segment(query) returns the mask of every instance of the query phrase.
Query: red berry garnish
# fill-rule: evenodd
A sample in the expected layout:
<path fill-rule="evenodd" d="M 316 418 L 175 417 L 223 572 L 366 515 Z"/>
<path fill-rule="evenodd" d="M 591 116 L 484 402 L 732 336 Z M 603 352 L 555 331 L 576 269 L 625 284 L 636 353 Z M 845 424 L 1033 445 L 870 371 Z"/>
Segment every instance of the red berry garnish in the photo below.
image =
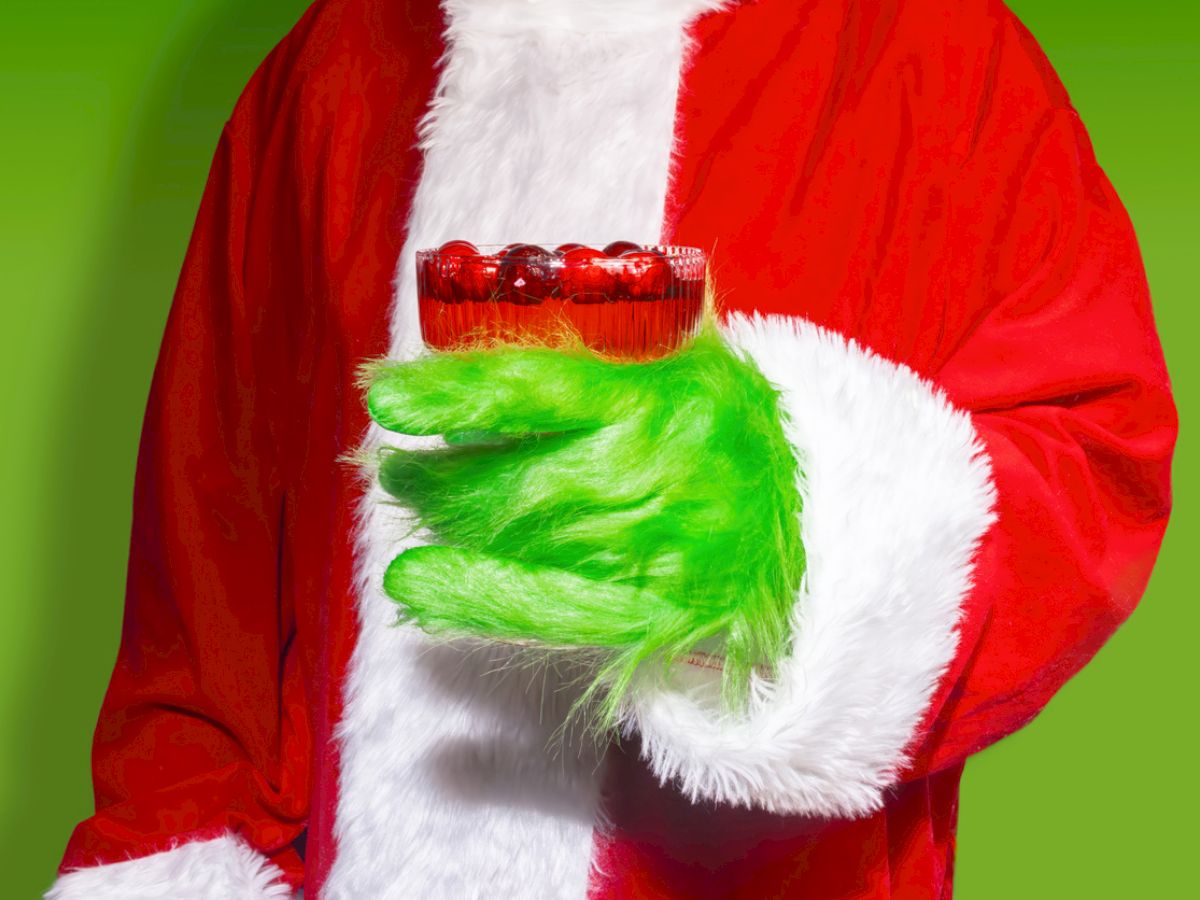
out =
<path fill-rule="evenodd" d="M 668 262 L 660 253 L 650 250 L 636 250 L 623 253 L 620 258 L 621 263 L 617 276 L 617 289 L 622 295 L 637 300 L 647 300 L 660 299 L 666 295 L 670 282 L 671 270 Z"/>
<path fill-rule="evenodd" d="M 446 280 L 443 276 L 442 268 L 439 264 L 440 260 L 434 255 L 418 258 L 418 294 L 423 299 L 447 301 L 447 289 Z"/>
<path fill-rule="evenodd" d="M 562 259 L 563 265 L 578 265 L 588 263 L 594 260 L 604 260 L 609 258 L 604 252 L 584 245 L 578 245 L 564 252 Z"/>
<path fill-rule="evenodd" d="M 499 288 L 503 298 L 518 304 L 536 304 L 553 294 L 557 286 L 554 267 L 551 263 L 556 258 L 553 253 L 537 245 L 525 244 L 511 244 L 501 252 L 499 279 Z"/>
<path fill-rule="evenodd" d="M 555 248 L 555 253 L 561 256 L 572 250 L 585 247 L 587 245 L 575 242 L 561 244 Z"/>
<path fill-rule="evenodd" d="M 602 252 L 586 246 L 578 246 L 566 252 L 562 258 L 562 267 L 559 274 L 560 291 L 562 298 L 578 303 L 602 303 L 613 299 L 615 287 L 615 275 L 610 258 Z"/>
<path fill-rule="evenodd" d="M 618 257 L 629 251 L 641 251 L 642 247 L 638 244 L 628 241 L 614 241 L 606 246 L 603 252 L 610 257 Z"/>
<path fill-rule="evenodd" d="M 478 250 L 476 246 L 470 242 L 462 240 L 451 240 L 441 245 L 438 250 L 439 253 L 446 256 L 473 256 L 478 254 Z"/>
<path fill-rule="evenodd" d="M 462 269 L 473 259 L 477 258 L 478 252 L 476 246 L 467 241 L 453 240 L 441 245 L 436 252 L 425 255 L 419 264 L 418 287 L 421 297 L 438 300 L 447 303 L 455 303 L 465 299 L 459 285 L 462 278 Z"/>
<path fill-rule="evenodd" d="M 485 301 L 492 299 L 497 293 L 499 286 L 499 277 L 500 261 L 495 255 L 479 255 L 459 260 L 459 265 L 450 282 L 450 287 L 458 300 Z"/>
<path fill-rule="evenodd" d="M 505 259 L 520 257 L 526 259 L 539 260 L 551 257 L 553 253 L 538 245 L 525 243 L 511 243 L 502 249 L 499 255 Z"/>

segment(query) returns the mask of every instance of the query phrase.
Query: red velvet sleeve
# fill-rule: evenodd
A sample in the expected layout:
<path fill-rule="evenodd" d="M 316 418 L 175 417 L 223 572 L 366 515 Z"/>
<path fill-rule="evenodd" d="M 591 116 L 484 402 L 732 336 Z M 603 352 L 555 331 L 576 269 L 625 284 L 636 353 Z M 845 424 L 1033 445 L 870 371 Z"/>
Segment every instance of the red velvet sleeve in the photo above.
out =
<path fill-rule="evenodd" d="M 295 647 L 293 610 L 280 578 L 282 527 L 288 504 L 286 446 L 279 429 L 286 376 L 286 344 L 269 297 L 248 295 L 242 280 L 245 257 L 255 251 L 246 225 L 258 168 L 252 105 L 246 96 L 220 138 L 154 369 L 137 458 L 124 616 L 119 652 L 95 733 L 93 756 L 96 814 L 78 825 L 64 854 L 62 872 L 138 858 L 192 842 L 237 839 L 281 867 L 293 884 L 299 881 L 302 862 L 290 845 L 304 826 L 308 800 L 308 729 Z"/>
<path fill-rule="evenodd" d="M 951 60 L 973 62 L 941 73 L 963 89 L 961 107 L 948 108 L 938 91 L 914 92 L 913 133 L 948 133 L 947 146 L 905 139 L 899 158 L 924 157 L 934 175 L 907 176 L 908 165 L 889 169 L 888 196 L 935 196 L 929 228 L 910 227 L 877 250 L 902 277 L 850 334 L 795 316 L 729 314 L 725 332 L 781 390 L 786 432 L 801 465 L 802 527 L 808 564 L 797 602 L 788 656 L 752 696 L 746 717 L 732 718 L 713 707 L 712 673 L 697 666 L 640 683 L 629 715 L 653 770 L 688 795 L 794 813 L 855 817 L 878 809 L 897 782 L 952 765 L 1026 724 L 1115 631 L 1142 596 L 1172 505 L 1169 471 L 1178 425 L 1135 236 L 1122 205 L 1092 154 L 1090 141 L 1050 65 L 1024 28 L 1007 12 L 950 39 Z M 912 333 L 917 349 L 902 362 L 885 354 Z"/>
<path fill-rule="evenodd" d="M 962 226 L 991 238 L 956 261 L 964 289 L 976 303 L 953 328 L 958 339 L 935 378 L 956 405 L 969 411 L 992 464 L 998 521 L 985 538 L 976 559 L 973 587 L 964 600 L 957 654 L 941 683 L 916 742 L 914 773 L 951 764 L 1022 726 L 1089 660 L 1133 610 L 1146 586 L 1171 509 L 1170 466 L 1178 425 L 1135 235 L 1125 210 L 1093 154 L 1087 133 L 1040 50 L 1020 24 L 1009 18 L 973 144 L 955 188 Z"/>

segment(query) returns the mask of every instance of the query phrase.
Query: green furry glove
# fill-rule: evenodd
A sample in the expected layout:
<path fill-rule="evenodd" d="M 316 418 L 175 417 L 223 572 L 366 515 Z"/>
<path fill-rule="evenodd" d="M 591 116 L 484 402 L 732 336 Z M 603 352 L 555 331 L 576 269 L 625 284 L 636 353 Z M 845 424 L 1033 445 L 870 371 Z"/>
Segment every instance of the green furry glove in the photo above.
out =
<path fill-rule="evenodd" d="M 373 361 L 360 370 L 371 416 L 384 428 L 411 435 L 445 435 L 447 447 L 417 452 L 383 447 L 377 468 L 382 487 L 414 512 L 440 543 L 404 551 L 390 563 L 383 585 L 407 618 L 429 632 L 601 651 L 603 661 L 585 699 L 604 687 L 599 719 L 611 726 L 639 665 L 673 663 L 702 646 L 724 656 L 722 695 L 733 708 L 743 702 L 754 665 L 772 669 L 786 649 L 792 607 L 804 568 L 796 460 L 783 434 L 778 394 L 750 361 L 734 353 L 711 325 L 673 356 L 645 363 L 610 361 L 586 351 L 509 346 L 434 354 L 408 363 Z"/>

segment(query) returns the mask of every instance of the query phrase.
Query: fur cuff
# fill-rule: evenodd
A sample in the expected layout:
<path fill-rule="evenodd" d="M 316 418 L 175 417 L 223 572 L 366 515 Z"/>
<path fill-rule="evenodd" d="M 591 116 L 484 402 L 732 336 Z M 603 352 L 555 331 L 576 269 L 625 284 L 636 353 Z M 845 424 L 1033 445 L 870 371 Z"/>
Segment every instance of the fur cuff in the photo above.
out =
<path fill-rule="evenodd" d="M 283 900 L 292 896 L 290 887 L 280 880 L 283 873 L 240 838 L 228 834 L 217 839 L 185 843 L 170 850 L 126 861 L 75 870 L 61 875 L 45 896 L 45 900 L 195 900 Z"/>
<path fill-rule="evenodd" d="M 731 316 L 723 328 L 729 343 L 747 353 L 782 392 L 786 434 L 801 464 L 802 528 L 808 567 L 793 615 L 791 652 L 774 681 L 756 680 L 749 712 L 735 720 L 718 714 L 719 671 L 696 665 L 678 666 L 667 681 L 646 675 L 627 711 L 626 728 L 641 731 L 643 752 L 660 781 L 674 780 L 687 796 L 778 812 L 860 817 L 882 806 L 882 794 L 909 761 L 905 752 L 958 645 L 957 620 L 971 581 L 974 552 L 995 517 L 990 463 L 967 414 L 953 407 L 941 392 L 907 368 L 885 360 L 837 334 L 799 318 Z"/>

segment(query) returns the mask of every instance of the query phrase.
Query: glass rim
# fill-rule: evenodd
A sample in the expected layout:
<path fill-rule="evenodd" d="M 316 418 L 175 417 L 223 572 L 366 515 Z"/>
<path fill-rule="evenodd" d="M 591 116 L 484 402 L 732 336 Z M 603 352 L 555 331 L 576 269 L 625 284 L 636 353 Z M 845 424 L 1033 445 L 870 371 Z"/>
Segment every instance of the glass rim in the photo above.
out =
<path fill-rule="evenodd" d="M 466 254 L 443 251 L 440 247 L 421 248 L 415 251 L 416 260 L 450 259 L 479 260 L 499 259 L 498 254 L 514 242 L 504 244 L 496 243 L 473 244 L 478 252 L 474 254 Z M 707 261 L 707 253 L 700 247 L 672 244 L 640 244 L 641 250 L 654 252 L 668 261 Z M 572 265 L 556 252 L 557 247 L 567 243 L 575 243 L 592 248 L 602 253 L 604 248 L 580 242 L 530 242 L 519 242 L 551 253 L 549 258 L 524 254 L 511 254 L 502 258 L 506 261 L 513 260 L 534 260 L 543 265 Z M 575 263 L 581 265 L 597 265 L 620 264 L 622 260 L 629 261 L 625 256 L 602 256 Z"/>

